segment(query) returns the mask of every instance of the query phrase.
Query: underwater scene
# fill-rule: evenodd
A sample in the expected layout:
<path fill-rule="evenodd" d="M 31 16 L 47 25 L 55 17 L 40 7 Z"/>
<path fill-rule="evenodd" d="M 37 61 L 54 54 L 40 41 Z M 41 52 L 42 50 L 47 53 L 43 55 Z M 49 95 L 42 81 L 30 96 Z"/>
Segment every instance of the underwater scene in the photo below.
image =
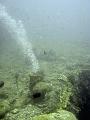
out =
<path fill-rule="evenodd" d="M 0 0 L 0 120 L 90 120 L 90 66 L 90 13 L 89 15 L 90 7 L 90 0 Z"/>

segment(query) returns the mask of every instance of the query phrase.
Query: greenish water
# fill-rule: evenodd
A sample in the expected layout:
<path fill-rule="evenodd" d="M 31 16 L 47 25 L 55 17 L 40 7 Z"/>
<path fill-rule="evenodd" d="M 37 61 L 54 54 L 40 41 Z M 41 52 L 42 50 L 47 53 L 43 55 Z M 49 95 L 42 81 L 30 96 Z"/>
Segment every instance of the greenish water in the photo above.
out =
<path fill-rule="evenodd" d="M 45 85 L 48 91 L 49 88 L 47 84 L 52 84 L 52 92 L 55 89 L 54 84 L 58 92 L 60 86 L 58 86 L 58 79 L 63 79 L 66 85 L 64 90 L 65 94 L 63 96 L 60 92 L 61 97 L 62 95 L 62 101 L 65 96 L 65 101 L 59 104 L 63 107 L 59 108 L 67 110 L 65 106 L 69 100 L 69 96 L 71 95 L 72 85 L 69 92 L 69 86 L 66 91 L 67 82 L 69 85 L 71 83 L 64 78 L 68 74 L 77 74 L 80 70 L 85 69 L 90 69 L 90 37 L 89 32 L 90 26 L 89 22 L 90 18 L 88 10 L 88 0 L 84 1 L 78 0 L 80 1 L 73 2 L 69 0 L 66 6 L 66 2 L 50 1 L 33 1 L 31 0 L 27 2 L 29 4 L 24 4 L 24 0 L 21 7 L 21 1 L 13 2 L 8 0 L 5 2 L 1 1 L 7 9 L 10 16 L 17 21 L 19 19 L 22 21 L 26 31 L 28 39 L 28 41 L 32 46 L 33 53 L 38 61 L 40 67 L 39 71 L 43 71 L 45 75 Z M 4 81 L 4 86 L 0 88 L 0 114 L 3 120 L 16 120 L 16 116 L 18 120 L 29 120 L 36 115 L 42 115 L 43 111 L 40 106 L 32 104 L 31 98 L 27 94 L 31 94 L 30 87 L 30 79 L 29 77 L 32 72 L 32 60 L 25 56 L 21 46 L 16 40 L 15 36 L 10 32 L 10 28 L 5 26 L 0 20 L 0 81 Z M 49 99 L 51 103 L 56 104 L 57 99 L 53 100 Z M 50 98 L 55 99 L 51 95 L 56 96 L 55 93 L 50 93 L 50 94 Z M 36 88 L 41 87 L 43 90 L 43 87 L 37 84 Z M 6 117 L 1 115 L 3 110 Z M 2 108 L 2 103 L 5 108 L 5 112 Z M 45 110 L 44 114 L 48 113 Z M 49 113 L 53 113 L 50 110 Z M 45 119 L 43 118 L 38 120 Z M 51 107 L 47 109 L 51 109 Z M 55 113 L 56 107 L 54 111 Z M 63 77 L 60 76 L 65 76 Z M 54 119 L 57 120 L 59 119 Z"/>

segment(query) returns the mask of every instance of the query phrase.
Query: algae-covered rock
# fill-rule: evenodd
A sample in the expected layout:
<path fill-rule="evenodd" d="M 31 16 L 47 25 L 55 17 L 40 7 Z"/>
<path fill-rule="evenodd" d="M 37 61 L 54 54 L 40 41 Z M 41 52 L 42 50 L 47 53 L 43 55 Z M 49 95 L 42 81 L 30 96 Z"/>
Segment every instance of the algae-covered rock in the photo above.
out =
<path fill-rule="evenodd" d="M 21 108 L 16 109 L 18 108 L 16 108 L 8 113 L 6 115 L 4 119 L 5 120 L 32 120 L 30 119 L 36 115 L 38 116 L 38 115 L 42 114 L 42 113 L 39 108 L 32 105 L 26 105 L 28 106 Z"/>
<path fill-rule="evenodd" d="M 4 100 L 5 101 L 0 101 L 0 119 L 4 117 L 6 113 L 10 111 L 10 106 L 8 101 Z"/>
<path fill-rule="evenodd" d="M 7 120 L 27 120 L 25 119 L 30 120 L 77 120 L 73 118 L 75 117 L 70 117 L 74 115 L 66 111 L 65 110 L 62 114 L 62 111 L 57 112 L 57 110 L 66 109 L 68 104 L 69 98 L 71 94 L 71 84 L 68 83 L 68 81 L 67 77 L 63 76 L 62 78 L 59 74 L 59 76 L 60 77 L 56 78 L 52 75 L 52 77 L 43 77 L 45 76 L 41 73 L 40 73 L 30 76 L 30 80 L 29 89 L 28 93 L 24 95 L 25 94 L 18 94 L 20 98 L 16 97 L 14 102 L 14 100 L 11 101 L 11 105 L 12 107 L 11 111 L 7 113 L 4 119 Z M 66 118 L 65 118 L 61 116 L 66 116 Z M 69 119 L 66 119 L 67 118 Z"/>
<path fill-rule="evenodd" d="M 38 107 L 42 110 L 43 113 L 47 113 L 54 112 L 58 109 L 60 108 L 61 109 L 63 108 L 64 109 L 66 108 L 69 100 L 70 94 L 71 96 L 71 84 L 68 83 L 67 77 L 63 76 L 62 78 L 61 75 L 58 79 L 54 78 L 54 75 L 53 78 L 49 79 L 51 78 L 44 78 L 41 76 L 33 75 L 35 76 L 31 76 L 29 89 L 30 89 L 29 95 L 30 101 L 30 103 Z"/>
<path fill-rule="evenodd" d="M 56 84 L 59 84 L 57 83 L 54 84 L 55 87 L 57 88 L 54 88 L 51 80 L 51 82 L 48 82 L 46 79 L 45 81 L 41 75 L 41 77 L 35 76 L 34 75 L 32 79 L 31 77 L 30 92 L 29 97 L 31 100 L 30 102 L 34 105 L 38 107 L 42 110 L 42 112 L 46 113 L 53 112 L 58 107 L 60 99 L 59 96 L 60 98 L 59 91 L 60 93 L 59 87 L 56 87 Z"/>
<path fill-rule="evenodd" d="M 41 115 L 33 117 L 31 120 L 77 120 L 75 116 L 70 112 L 63 110 L 59 111 L 57 113 L 53 113 Z"/>

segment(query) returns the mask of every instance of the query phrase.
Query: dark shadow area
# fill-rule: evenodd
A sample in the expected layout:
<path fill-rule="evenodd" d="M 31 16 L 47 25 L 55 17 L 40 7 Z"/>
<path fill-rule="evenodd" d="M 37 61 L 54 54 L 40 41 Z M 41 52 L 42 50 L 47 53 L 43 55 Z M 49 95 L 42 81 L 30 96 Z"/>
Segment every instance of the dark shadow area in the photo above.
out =
<path fill-rule="evenodd" d="M 34 103 L 36 103 L 40 102 L 41 104 L 41 99 L 43 101 L 45 97 L 45 93 L 42 91 L 34 91 L 32 95 L 32 99 Z"/>
<path fill-rule="evenodd" d="M 84 70 L 80 73 L 79 77 L 79 81 L 80 81 L 79 85 L 80 97 L 81 101 L 80 102 L 80 106 L 79 106 L 81 110 L 80 109 L 79 116 L 79 120 L 86 120 L 84 119 L 90 120 L 90 70 Z"/>
<path fill-rule="evenodd" d="M 78 115 L 78 119 L 81 120 L 90 120 L 90 69 L 83 69 L 81 73 L 79 74 L 77 84 L 78 82 L 78 96 L 80 97 L 76 97 L 79 99 L 77 99 L 80 110 Z"/>
<path fill-rule="evenodd" d="M 74 80 L 72 83 L 74 87 L 74 94 L 75 95 L 71 96 L 70 101 L 71 105 L 69 109 L 69 111 L 73 112 L 76 116 L 77 116 L 78 120 L 90 120 L 90 69 L 82 69 L 82 70 L 77 77 L 76 75 L 75 78 L 72 76 L 70 76 L 72 80 Z"/>
<path fill-rule="evenodd" d="M 33 94 L 33 99 L 40 98 L 41 97 L 41 93 L 37 92 L 38 93 Z"/>
<path fill-rule="evenodd" d="M 85 119 L 90 120 L 90 94 L 89 96 L 88 91 L 84 90 L 86 91 L 83 91 L 82 96 L 82 104 L 80 105 L 80 109 L 81 109 L 79 113 L 79 117 L 78 115 L 79 120 L 87 120 Z"/>

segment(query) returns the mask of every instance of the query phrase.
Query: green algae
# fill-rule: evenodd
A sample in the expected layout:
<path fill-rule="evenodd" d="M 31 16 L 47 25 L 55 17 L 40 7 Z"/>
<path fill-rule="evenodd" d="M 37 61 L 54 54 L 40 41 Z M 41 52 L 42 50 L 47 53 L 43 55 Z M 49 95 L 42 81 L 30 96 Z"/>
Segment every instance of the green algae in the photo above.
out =
<path fill-rule="evenodd" d="M 3 118 L 5 118 L 3 117 L 7 114 L 6 113 L 10 111 L 10 103 L 8 101 L 4 100 L 5 101 L 0 101 L 0 119 Z"/>
<path fill-rule="evenodd" d="M 60 66 L 56 63 L 48 63 L 48 62 L 42 67 L 46 68 L 45 74 L 42 72 L 40 72 L 36 74 L 31 74 L 30 75 L 31 71 L 27 66 L 22 63 L 24 62 L 22 58 L 21 56 L 20 60 L 16 61 L 16 63 L 15 64 L 15 59 L 12 67 L 10 67 L 11 62 L 12 64 L 13 58 L 10 58 L 11 61 L 7 62 L 8 63 L 4 65 L 4 63 L 2 60 L 3 66 L 0 71 L 1 71 L 0 78 L 5 81 L 5 85 L 4 89 L 7 91 L 8 95 L 7 101 L 10 101 L 10 106 L 9 104 L 10 109 L 8 109 L 9 111 L 6 110 L 4 120 L 16 120 L 17 117 L 17 120 L 29 120 L 33 118 L 34 116 L 39 119 L 40 119 L 39 115 L 45 117 L 46 120 L 47 117 L 47 120 L 49 119 L 49 114 L 51 119 L 52 117 L 50 116 L 54 116 L 54 114 L 59 116 L 59 113 L 57 113 L 57 110 L 67 109 L 67 107 L 69 103 L 69 99 L 72 94 L 72 89 L 73 87 L 66 76 L 66 74 L 61 72 L 63 69 L 62 70 L 62 65 Z M 41 97 L 40 98 L 35 100 L 33 97 L 34 94 L 38 92 L 39 93 L 41 93 Z M 18 82 L 16 82 L 15 83 L 16 78 L 15 77 L 16 73 L 19 73 Z M 43 62 L 39 64 L 43 64 Z M 18 84 L 19 85 L 16 85 L 16 83 Z M 58 69 L 55 68 L 59 67 L 58 68 Z M 41 117 L 42 118 L 44 119 L 45 118 Z M 17 59 L 19 58 L 14 58 Z M 17 86 L 18 86 L 18 90 L 17 87 Z M 61 112 L 60 114 L 62 114 Z M 55 117 L 54 119 L 56 119 Z M 45 116 L 44 115 L 45 113 Z"/>
<path fill-rule="evenodd" d="M 63 110 L 59 111 L 57 113 L 53 113 L 41 115 L 33 117 L 31 120 L 77 120 L 75 116 L 70 112 Z"/>

